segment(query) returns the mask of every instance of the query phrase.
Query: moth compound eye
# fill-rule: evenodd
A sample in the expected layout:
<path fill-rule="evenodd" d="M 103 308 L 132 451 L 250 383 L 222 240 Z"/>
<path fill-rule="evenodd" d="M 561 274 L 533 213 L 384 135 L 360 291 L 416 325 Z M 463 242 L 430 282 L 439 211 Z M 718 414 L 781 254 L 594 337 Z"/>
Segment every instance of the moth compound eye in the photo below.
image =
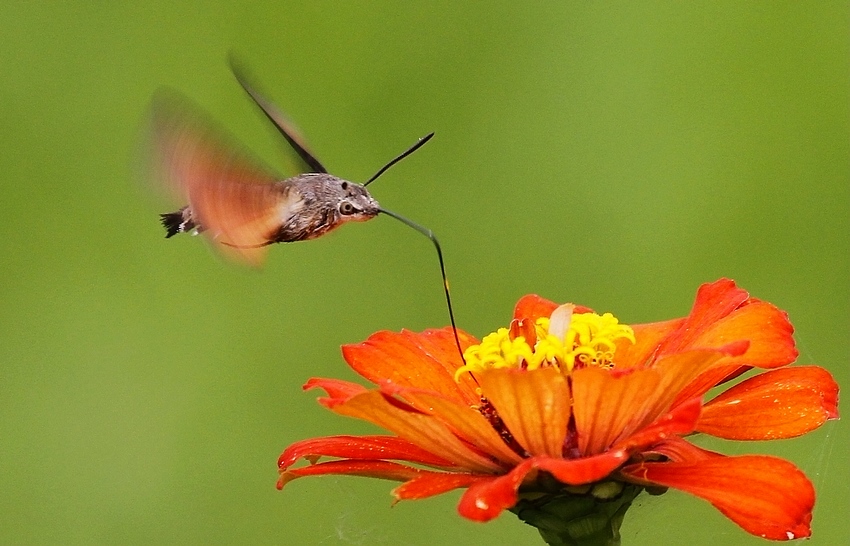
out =
<path fill-rule="evenodd" d="M 347 190 L 348 188 L 348 182 L 344 181 L 341 182 L 341 187 L 343 190 Z"/>
<path fill-rule="evenodd" d="M 339 207 L 340 213 L 344 215 L 350 215 L 355 213 L 355 208 L 351 203 L 347 202 L 342 202 Z"/>

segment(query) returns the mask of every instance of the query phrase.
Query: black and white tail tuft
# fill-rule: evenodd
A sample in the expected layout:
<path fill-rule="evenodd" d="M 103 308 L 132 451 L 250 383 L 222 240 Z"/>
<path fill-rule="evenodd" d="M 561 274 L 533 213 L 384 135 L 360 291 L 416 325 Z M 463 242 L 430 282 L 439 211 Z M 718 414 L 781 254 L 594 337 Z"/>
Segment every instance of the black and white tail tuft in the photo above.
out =
<path fill-rule="evenodd" d="M 177 234 L 191 230 L 197 226 L 192 220 L 190 215 L 186 214 L 187 210 L 185 207 L 175 212 L 162 214 L 160 216 L 162 225 L 166 228 L 166 238 L 169 238 Z"/>

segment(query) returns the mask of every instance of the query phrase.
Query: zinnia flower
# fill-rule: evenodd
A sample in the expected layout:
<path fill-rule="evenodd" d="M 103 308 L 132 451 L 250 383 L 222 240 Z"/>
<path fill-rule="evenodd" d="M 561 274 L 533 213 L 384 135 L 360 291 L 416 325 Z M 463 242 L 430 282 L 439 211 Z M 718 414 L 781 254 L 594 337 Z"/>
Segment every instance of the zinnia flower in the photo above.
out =
<path fill-rule="evenodd" d="M 451 329 L 375 333 L 365 343 L 343 346 L 343 357 L 355 371 L 376 385 L 375 389 L 336 379 L 310 379 L 304 389 L 321 388 L 328 394 L 318 401 L 336 414 L 360 418 L 389 431 L 392 435 L 324 437 L 295 442 L 279 458 L 279 488 L 301 476 L 336 474 L 369 476 L 404 482 L 392 492 L 397 500 L 424 498 L 465 487 L 458 509 L 461 515 L 475 521 L 489 521 L 508 508 L 538 528 L 550 544 L 584 531 L 556 527 L 566 517 L 561 500 L 581 497 L 605 503 L 620 498 L 622 503 L 608 513 L 614 537 L 630 500 L 644 488 L 657 492 L 673 487 L 706 500 L 749 533 L 778 541 L 809 536 L 814 494 L 812 483 L 790 461 L 762 455 L 726 456 L 699 448 L 683 438 L 698 432 L 730 440 L 763 440 L 796 437 L 837 417 L 838 386 L 827 371 L 817 366 L 787 366 L 798 357 L 787 315 L 769 303 L 754 299 L 727 278 L 701 287 L 688 317 L 627 327 L 610 314 L 598 315 L 588 309 L 570 304 L 560 306 L 532 294 L 518 301 L 510 325 L 479 340 L 458 331 L 465 358 L 461 361 Z M 760 371 L 704 403 L 703 396 L 713 388 L 756 367 Z M 302 457 L 312 464 L 292 467 Z"/>

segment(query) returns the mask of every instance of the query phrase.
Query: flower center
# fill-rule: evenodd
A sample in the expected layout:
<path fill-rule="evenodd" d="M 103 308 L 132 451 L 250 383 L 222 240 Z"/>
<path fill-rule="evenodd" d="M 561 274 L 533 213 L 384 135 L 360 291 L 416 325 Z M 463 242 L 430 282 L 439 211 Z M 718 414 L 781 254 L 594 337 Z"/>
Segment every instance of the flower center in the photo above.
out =
<path fill-rule="evenodd" d="M 471 346 L 464 352 L 465 365 L 458 369 L 455 375 L 456 379 L 466 372 L 473 373 L 493 368 L 511 368 L 531 370 L 547 366 L 555 366 L 567 375 L 574 369 L 590 366 L 606 368 L 614 368 L 615 341 L 624 338 L 635 344 L 634 332 L 628 325 L 620 324 L 617 318 L 608 312 L 602 315 L 594 313 L 573 313 L 574 305 L 566 304 L 557 308 L 549 318 L 542 317 L 532 323 L 530 319 L 513 320 L 509 328 L 502 328 L 484 337 L 480 344 Z"/>

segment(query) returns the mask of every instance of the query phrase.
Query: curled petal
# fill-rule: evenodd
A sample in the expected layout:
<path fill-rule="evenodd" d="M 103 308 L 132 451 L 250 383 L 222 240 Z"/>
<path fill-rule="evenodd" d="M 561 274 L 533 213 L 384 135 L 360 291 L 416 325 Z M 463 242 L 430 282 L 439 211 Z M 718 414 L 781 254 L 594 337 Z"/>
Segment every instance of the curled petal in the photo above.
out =
<path fill-rule="evenodd" d="M 529 371 L 510 369 L 494 369 L 476 373 L 483 396 L 493 405 L 502 421 L 518 443 L 531 455 L 548 455 L 554 457 L 561 457 L 570 414 L 569 395 L 566 378 L 557 368 L 549 367 Z"/>
<path fill-rule="evenodd" d="M 278 461 L 279 466 L 283 471 L 301 458 L 314 462 L 325 456 L 349 459 L 362 460 L 390 459 L 401 460 L 438 467 L 452 467 L 451 463 L 424 450 L 400 438 L 389 436 L 333 436 L 305 440 L 292 444 L 283 452 Z"/>
<path fill-rule="evenodd" d="M 377 384 L 391 383 L 399 386 L 431 390 L 447 397 L 469 403 L 477 402 L 473 383 L 459 383 L 454 380 L 454 373 L 463 363 L 455 343 L 451 329 L 432 330 L 419 334 L 408 331 L 397 333 L 384 331 L 373 334 L 363 343 L 343 346 L 343 357 L 358 374 Z M 459 338 L 463 349 L 478 341 L 459 329 Z"/>
<path fill-rule="evenodd" d="M 724 457 L 721 454 L 700 448 L 677 436 L 674 436 L 657 443 L 642 453 L 647 454 L 663 455 L 673 462 L 696 462 L 701 461 L 715 457 Z"/>
<path fill-rule="evenodd" d="M 692 346 L 696 348 L 710 348 L 726 344 L 738 340 L 747 340 L 751 343 L 746 353 L 737 357 L 724 359 L 721 364 L 735 364 L 766 368 L 773 368 L 789 364 L 797 358 L 798 354 L 793 337 L 793 328 L 786 313 L 767 302 L 752 300 L 745 305 L 735 310 L 718 322 L 708 327 L 693 340 Z"/>
<path fill-rule="evenodd" d="M 276 488 L 281 489 L 292 480 L 306 476 L 325 475 L 346 475 L 361 476 L 401 481 L 407 481 L 415 478 L 426 471 L 392 462 L 382 461 L 351 461 L 346 460 L 321 463 L 295 469 L 288 469 L 281 471 Z"/>
<path fill-rule="evenodd" d="M 304 390 L 310 390 L 314 388 L 320 388 L 326 391 L 328 396 L 319 399 L 320 403 L 327 406 L 336 402 L 345 400 L 355 395 L 366 391 L 366 389 L 361 385 L 341 380 L 320 378 L 312 378 L 301 388 Z"/>
<path fill-rule="evenodd" d="M 405 405 L 403 401 L 390 397 L 379 391 L 368 391 L 357 395 L 343 402 L 332 405 L 330 409 L 336 413 L 365 420 L 390 431 L 424 450 L 463 468 L 474 472 L 491 473 L 501 471 L 502 467 L 458 439 L 447 426 L 434 416 L 423 414 L 411 407 Z"/>
<path fill-rule="evenodd" d="M 804 474 L 791 463 L 774 457 L 764 456 L 741 456 L 737 457 L 711 457 L 695 462 L 639 463 L 622 468 L 621 473 L 637 483 L 670 487 L 682 490 L 706 500 L 749 533 L 773 540 L 789 540 L 807 537 L 811 534 L 810 524 L 814 502 L 814 488 Z"/>
<path fill-rule="evenodd" d="M 816 366 L 802 366 L 768 371 L 748 379 L 724 392 L 705 405 L 697 430 L 714 436 L 736 440 L 766 440 L 799 436 L 817 428 L 829 419 L 838 418 L 837 400 L 839 387 L 828 371 Z"/>
<path fill-rule="evenodd" d="M 541 297 L 535 294 L 529 294 L 521 298 L 517 303 L 514 310 L 513 318 L 517 320 L 528 319 L 535 320 L 542 317 L 549 317 L 557 306 L 557 304 L 547 299 Z"/>
<path fill-rule="evenodd" d="M 619 466 L 628 459 L 628 454 L 622 450 L 613 450 L 591 457 L 572 459 L 552 458 L 543 456 L 526 459 L 508 473 L 501 476 L 479 480 L 472 484 L 462 497 L 458 507 L 459 513 L 466 518 L 476 521 L 488 521 L 496 517 L 504 510 L 511 508 L 517 501 L 517 489 L 529 478 L 535 477 L 537 471 L 546 471 L 562 483 L 573 485 L 581 485 L 601 480 L 608 476 Z"/>
<path fill-rule="evenodd" d="M 734 281 L 725 278 L 711 283 L 703 284 L 698 290 L 695 302 L 689 314 L 678 329 L 665 339 L 660 346 L 659 355 L 677 352 L 694 346 L 693 342 L 707 329 L 712 327 L 719 321 L 724 318 L 746 302 L 749 298 L 749 294 L 744 290 L 737 287 Z M 738 339 L 728 339 L 724 344 Z"/>

